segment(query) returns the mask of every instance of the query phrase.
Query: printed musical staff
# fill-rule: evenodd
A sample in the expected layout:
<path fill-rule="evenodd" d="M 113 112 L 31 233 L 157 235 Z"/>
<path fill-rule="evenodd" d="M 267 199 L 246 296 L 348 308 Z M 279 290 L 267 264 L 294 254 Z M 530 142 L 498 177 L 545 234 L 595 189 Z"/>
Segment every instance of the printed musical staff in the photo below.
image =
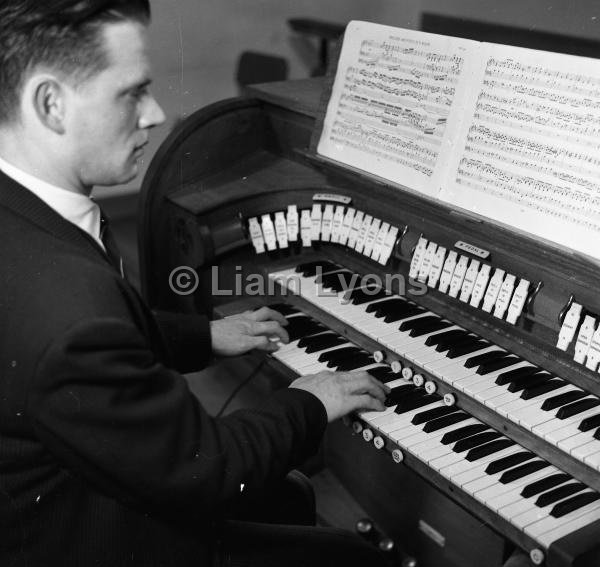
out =
<path fill-rule="evenodd" d="M 348 25 L 317 153 L 423 193 L 600 259 L 600 248 L 596 244 L 600 231 L 600 60 L 591 59 L 483 43 L 354 21 Z"/>
<path fill-rule="evenodd" d="M 351 21 L 347 30 L 332 94 L 318 151 L 322 154 L 413 187 L 418 190 L 433 191 L 436 187 L 433 181 L 442 160 L 451 109 L 457 98 L 457 88 L 465 68 L 465 45 L 473 42 L 425 35 L 415 32 Z"/>

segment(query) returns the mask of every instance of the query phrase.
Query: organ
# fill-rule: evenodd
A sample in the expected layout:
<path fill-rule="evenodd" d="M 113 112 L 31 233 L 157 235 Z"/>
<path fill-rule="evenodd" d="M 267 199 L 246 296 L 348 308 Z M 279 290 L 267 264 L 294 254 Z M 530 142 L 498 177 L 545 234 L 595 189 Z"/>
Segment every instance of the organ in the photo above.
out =
<path fill-rule="evenodd" d="M 222 101 L 197 112 L 177 126 L 155 156 L 142 187 L 140 243 L 143 293 L 153 308 L 224 315 L 262 304 L 271 304 L 288 318 L 291 342 L 274 354 L 268 363 L 286 379 L 324 369 L 365 369 L 392 388 L 386 412 L 364 412 L 330 428 L 323 458 L 379 525 L 415 556 L 421 565 L 501 565 L 512 544 L 529 554 L 532 565 L 598 565 L 600 524 L 600 302 L 597 292 L 600 270 L 593 259 L 398 186 L 379 177 L 320 157 L 317 146 L 333 77 L 253 86 L 250 97 Z M 173 273 L 183 265 L 198 273 L 198 285 L 192 293 L 173 291 Z"/>

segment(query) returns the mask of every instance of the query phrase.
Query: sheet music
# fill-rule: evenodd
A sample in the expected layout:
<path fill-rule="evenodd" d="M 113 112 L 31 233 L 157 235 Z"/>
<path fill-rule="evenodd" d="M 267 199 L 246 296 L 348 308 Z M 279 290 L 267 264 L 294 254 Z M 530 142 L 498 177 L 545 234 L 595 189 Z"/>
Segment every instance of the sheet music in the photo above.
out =
<path fill-rule="evenodd" d="M 358 168 L 431 196 L 436 195 L 450 149 L 455 144 L 452 134 L 456 133 L 466 86 L 461 77 L 469 72 L 477 42 L 355 21 L 348 25 L 322 133 L 318 147 L 319 154 Z"/>
<path fill-rule="evenodd" d="M 600 258 L 598 239 L 600 232 L 600 60 L 589 59 L 489 44 L 485 44 L 479 78 L 475 77 L 471 111 L 465 116 L 455 158 L 449 167 L 449 184 L 441 189 L 440 197 L 450 203 L 489 217 L 595 257 Z"/>

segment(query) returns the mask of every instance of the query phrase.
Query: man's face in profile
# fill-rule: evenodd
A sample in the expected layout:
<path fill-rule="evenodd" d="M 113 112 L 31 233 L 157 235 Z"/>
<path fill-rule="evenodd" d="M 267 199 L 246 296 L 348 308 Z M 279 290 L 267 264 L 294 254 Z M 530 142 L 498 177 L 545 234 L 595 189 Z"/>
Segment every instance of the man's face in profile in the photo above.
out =
<path fill-rule="evenodd" d="M 126 183 L 135 177 L 138 172 L 138 159 L 142 156 L 150 128 L 163 122 L 165 117 L 163 111 L 149 92 L 150 76 L 150 66 L 147 51 L 146 28 L 137 22 L 128 21 L 112 24 L 107 24 L 102 31 L 105 51 L 109 62 L 108 67 L 70 91 L 68 103 L 66 129 L 73 148 L 73 162 L 77 175 L 85 185 L 110 185 Z"/>

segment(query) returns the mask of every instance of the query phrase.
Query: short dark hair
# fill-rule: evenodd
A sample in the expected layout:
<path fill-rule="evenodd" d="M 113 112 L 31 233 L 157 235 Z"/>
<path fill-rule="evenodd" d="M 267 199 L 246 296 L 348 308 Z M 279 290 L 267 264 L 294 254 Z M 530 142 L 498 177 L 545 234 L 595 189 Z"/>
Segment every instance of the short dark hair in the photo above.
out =
<path fill-rule="evenodd" d="M 76 81 L 81 82 L 110 65 L 103 46 L 101 30 L 105 23 L 133 20 L 147 25 L 150 19 L 150 9 L 149 0 L 1 0 L 0 5 L 0 123 L 10 122 L 17 116 L 21 91 L 28 73 L 37 66 L 42 65 L 59 71 Z"/>

